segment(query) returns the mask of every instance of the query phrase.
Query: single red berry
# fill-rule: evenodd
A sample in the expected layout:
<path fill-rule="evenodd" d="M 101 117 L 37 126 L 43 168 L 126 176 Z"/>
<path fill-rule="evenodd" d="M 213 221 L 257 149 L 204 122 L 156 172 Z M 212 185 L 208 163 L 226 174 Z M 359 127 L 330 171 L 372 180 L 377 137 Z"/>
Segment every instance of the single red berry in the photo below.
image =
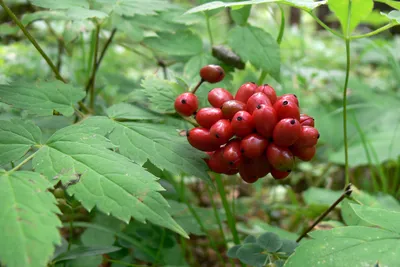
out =
<path fill-rule="evenodd" d="M 278 121 L 277 115 L 275 110 L 270 106 L 260 105 L 253 113 L 253 118 L 257 132 L 266 138 L 268 138 L 272 136 L 273 130 Z"/>
<path fill-rule="evenodd" d="M 216 83 L 221 81 L 225 77 L 225 73 L 222 67 L 218 65 L 207 65 L 200 69 L 200 75 L 203 80 L 208 82 L 211 83 Z"/>
<path fill-rule="evenodd" d="M 223 158 L 223 148 L 219 148 L 221 149 L 218 149 L 210 155 L 209 159 L 207 163 L 209 168 L 213 171 L 217 173 L 226 173 L 230 171 L 232 169 L 231 168 L 228 163 Z"/>
<path fill-rule="evenodd" d="M 223 159 L 232 167 L 236 169 L 238 169 L 242 161 L 242 154 L 240 150 L 240 140 L 236 139 L 229 141 L 223 149 Z"/>
<path fill-rule="evenodd" d="M 196 114 L 196 120 L 200 126 L 201 126 L 208 129 L 215 123 L 221 119 L 223 119 L 223 115 L 221 109 L 217 108 L 209 107 L 204 107 L 206 108 L 201 108 Z"/>
<path fill-rule="evenodd" d="M 269 99 L 272 105 L 277 101 L 277 97 L 276 92 L 274 89 L 274 88 L 267 84 L 266 84 L 259 86 L 256 90 L 256 92 L 261 92 L 268 96 Z"/>
<path fill-rule="evenodd" d="M 300 120 L 300 112 L 299 108 L 293 100 L 282 98 L 277 100 L 273 106 L 277 114 L 279 120 L 286 118 L 293 118 L 297 120 Z"/>
<path fill-rule="evenodd" d="M 299 137 L 293 145 L 295 147 L 301 148 L 302 147 L 311 147 L 316 145 L 320 136 L 320 135 L 317 129 L 313 127 L 309 126 L 302 126 L 301 128 Z"/>
<path fill-rule="evenodd" d="M 244 111 L 238 111 L 234 116 L 232 119 L 231 124 L 235 135 L 239 137 L 244 137 L 254 132 L 255 126 L 253 118 L 251 114 L 246 111 L 242 110 Z"/>
<path fill-rule="evenodd" d="M 303 126 L 309 126 L 314 127 L 314 118 L 305 114 L 300 114 L 300 124 Z"/>
<path fill-rule="evenodd" d="M 271 168 L 271 166 L 265 154 L 253 159 L 254 165 L 254 167 L 256 171 L 257 176 L 260 178 L 265 176 L 270 172 Z"/>
<path fill-rule="evenodd" d="M 300 160 L 305 161 L 309 161 L 315 156 L 316 150 L 316 146 L 311 146 L 313 147 L 292 147 L 291 150 L 294 156 L 298 157 Z"/>
<path fill-rule="evenodd" d="M 256 92 L 257 86 L 256 84 L 251 82 L 244 83 L 246 84 L 241 85 L 237 92 L 235 96 L 235 100 L 238 100 L 244 103 L 247 103 L 248 99 Z"/>
<path fill-rule="evenodd" d="M 240 101 L 236 100 L 229 100 L 223 104 L 221 108 L 223 115 L 225 119 L 232 119 L 237 112 L 246 109 L 246 104 Z"/>
<path fill-rule="evenodd" d="M 266 155 L 268 159 L 268 160 L 272 167 L 278 170 L 285 171 L 290 170 L 293 168 L 294 164 L 294 158 L 293 154 L 288 148 L 280 147 L 272 143 L 270 144 L 269 144 L 266 151 Z"/>
<path fill-rule="evenodd" d="M 288 147 L 294 144 L 299 138 L 301 130 L 302 126 L 301 128 L 300 122 L 295 119 L 291 118 L 286 118 L 279 121 L 274 128 L 272 138 L 273 136 L 273 141 L 277 146 Z"/>
<path fill-rule="evenodd" d="M 251 114 L 253 114 L 254 110 L 256 110 L 258 106 L 262 105 L 271 106 L 272 106 L 271 102 L 268 97 L 268 96 L 263 93 L 259 92 L 257 93 L 255 93 L 248 99 L 247 104 L 247 111 Z"/>
<path fill-rule="evenodd" d="M 251 134 L 242 139 L 242 140 L 240 144 L 240 149 L 244 156 L 248 157 L 249 158 L 253 158 L 260 157 L 264 152 L 268 145 L 268 140 L 260 135 L 256 134 Z"/>
<path fill-rule="evenodd" d="M 193 113 L 197 111 L 198 107 L 198 100 L 197 96 L 192 93 L 188 92 L 187 92 L 178 96 L 175 101 L 174 106 L 176 111 L 180 114 L 184 116 L 191 116 Z"/>
<path fill-rule="evenodd" d="M 252 183 L 256 182 L 259 178 L 266 176 L 270 171 L 271 167 L 265 155 L 256 158 L 252 158 L 252 159 L 244 157 L 242 163 L 239 168 L 239 173 L 243 180 L 248 183 Z"/>
<path fill-rule="evenodd" d="M 280 180 L 285 178 L 288 177 L 291 172 L 291 170 L 287 171 L 282 171 L 272 168 L 271 167 L 271 171 L 270 171 L 273 178 L 277 180 Z"/>
<path fill-rule="evenodd" d="M 222 145 L 228 142 L 233 136 L 234 135 L 232 127 L 230 121 L 225 119 L 223 119 L 218 121 L 210 128 L 210 132 L 211 138 L 215 144 L 216 143 Z"/>
<path fill-rule="evenodd" d="M 195 148 L 202 151 L 214 151 L 220 147 L 220 145 L 216 144 L 211 137 L 209 130 L 205 128 L 197 127 L 196 127 L 187 132 L 187 138 L 189 143 Z"/>
<path fill-rule="evenodd" d="M 208 100 L 210 104 L 214 107 L 219 108 L 223 107 L 222 106 L 226 101 L 233 100 L 233 97 L 231 93 L 225 89 L 223 88 L 213 88 L 208 94 Z"/>
<path fill-rule="evenodd" d="M 247 183 L 255 183 L 259 178 L 256 174 L 254 170 L 250 169 L 245 165 L 243 165 L 239 168 L 239 172 L 241 179 Z"/>
<path fill-rule="evenodd" d="M 297 96 L 294 94 L 285 94 L 280 96 L 276 99 L 278 100 L 285 99 L 283 100 L 288 100 L 293 101 L 299 108 L 299 102 Z"/>

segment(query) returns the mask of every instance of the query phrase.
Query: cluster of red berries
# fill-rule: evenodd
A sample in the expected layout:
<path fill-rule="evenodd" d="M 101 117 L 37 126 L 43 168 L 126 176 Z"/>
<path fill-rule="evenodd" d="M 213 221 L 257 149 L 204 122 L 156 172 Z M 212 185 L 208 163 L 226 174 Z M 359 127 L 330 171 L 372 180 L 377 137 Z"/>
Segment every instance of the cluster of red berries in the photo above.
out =
<path fill-rule="evenodd" d="M 251 82 L 243 84 L 238 90 L 235 97 L 228 91 L 222 88 L 214 88 L 208 94 L 208 100 L 212 107 L 206 107 L 198 110 L 198 100 L 194 92 L 203 81 L 213 83 L 221 81 L 225 75 L 221 66 L 209 65 L 202 68 L 200 72 L 201 80 L 193 92 L 184 93 L 177 97 L 175 103 L 175 108 L 177 112 L 184 116 L 194 115 L 199 126 L 187 131 L 187 138 L 190 144 L 197 149 L 207 152 L 209 158 L 205 160 L 212 171 L 231 175 L 239 173 L 245 182 L 252 183 L 265 176 L 269 173 L 276 179 L 286 178 L 294 167 L 295 157 L 305 161 L 310 161 L 315 155 L 319 133 L 314 127 L 314 119 L 306 114 L 300 114 L 299 102 L 295 94 L 285 94 L 277 97 L 275 90 L 267 84 L 259 86 Z"/>

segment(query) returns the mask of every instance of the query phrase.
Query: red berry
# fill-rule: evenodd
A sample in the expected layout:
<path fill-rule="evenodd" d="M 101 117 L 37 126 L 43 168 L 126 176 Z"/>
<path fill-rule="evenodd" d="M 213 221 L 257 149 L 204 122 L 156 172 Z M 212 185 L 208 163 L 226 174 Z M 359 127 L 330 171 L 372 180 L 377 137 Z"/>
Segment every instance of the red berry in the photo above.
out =
<path fill-rule="evenodd" d="M 287 147 L 293 145 L 299 137 L 300 136 L 301 128 L 302 128 L 300 124 L 296 119 L 290 118 L 286 118 L 279 121 L 274 128 L 272 138 L 273 136 L 273 142 L 278 146 Z"/>
<path fill-rule="evenodd" d="M 311 146 L 313 147 L 292 147 L 291 150 L 294 156 L 298 157 L 300 160 L 305 161 L 309 161 L 315 156 L 316 150 L 316 146 Z"/>
<path fill-rule="evenodd" d="M 230 138 L 232 138 L 234 134 L 233 131 L 230 121 L 225 119 L 223 119 L 218 121 L 210 128 L 210 132 L 211 138 L 213 141 L 213 143 L 218 143 L 216 144 L 222 145 L 228 142 Z"/>
<path fill-rule="evenodd" d="M 198 127 L 196 127 L 187 132 L 187 138 L 189 143 L 194 147 L 199 150 L 204 151 L 214 151 L 219 148 L 219 145 L 215 143 L 211 137 L 209 130 L 204 128 Z"/>
<path fill-rule="evenodd" d="M 243 155 L 249 158 L 253 158 L 260 157 L 264 152 L 268 145 L 268 140 L 261 136 L 257 134 L 251 134 L 242 139 L 242 140 L 240 144 L 240 148 Z"/>
<path fill-rule="evenodd" d="M 252 115 L 246 111 L 238 111 L 234 116 L 232 119 L 231 124 L 234 132 L 236 136 L 240 137 L 244 137 L 250 134 L 254 131 L 255 127 L 254 121 Z"/>
<path fill-rule="evenodd" d="M 238 100 L 242 102 L 247 103 L 248 99 L 256 92 L 257 86 L 256 84 L 251 82 L 248 82 L 242 85 L 241 85 L 237 92 L 235 96 L 235 100 Z"/>
<path fill-rule="evenodd" d="M 299 137 L 293 145 L 295 147 L 299 147 L 297 148 L 304 147 L 311 147 L 316 145 L 320 136 L 320 135 L 317 129 L 313 127 L 309 126 L 302 126 L 301 128 Z"/>
<path fill-rule="evenodd" d="M 283 100 L 288 100 L 293 101 L 299 108 L 299 102 L 297 96 L 294 94 L 285 94 L 280 96 L 276 99 L 278 100 L 285 99 Z"/>
<path fill-rule="evenodd" d="M 305 114 L 300 114 L 300 124 L 303 126 L 309 126 L 314 127 L 314 118 L 312 118 L 312 117 Z"/>
<path fill-rule="evenodd" d="M 254 168 L 255 166 L 256 173 L 259 178 L 266 176 L 270 171 L 271 170 L 271 166 L 265 154 L 257 158 L 253 159 L 254 163 Z"/>
<path fill-rule="evenodd" d="M 300 120 L 300 113 L 299 108 L 293 100 L 282 98 L 277 100 L 273 106 L 277 114 L 279 120 L 286 118 L 293 118 L 299 120 Z"/>
<path fill-rule="evenodd" d="M 266 155 L 270 164 L 272 165 L 272 167 L 278 170 L 285 171 L 290 170 L 293 168 L 294 162 L 294 157 L 291 151 L 287 148 L 280 147 L 275 145 L 276 144 L 270 143 L 272 144 L 269 144 L 266 151 Z"/>
<path fill-rule="evenodd" d="M 273 104 L 277 101 L 277 97 L 276 92 L 274 89 L 274 88 L 267 84 L 266 84 L 259 86 L 256 90 L 256 92 L 261 92 L 268 96 L 269 100 L 270 100 L 271 104 Z"/>
<path fill-rule="evenodd" d="M 176 111 L 180 114 L 184 116 L 190 116 L 195 112 L 197 111 L 198 107 L 198 101 L 197 96 L 192 93 L 188 92 L 180 95 L 176 98 L 174 105 Z"/>
<path fill-rule="evenodd" d="M 225 77 L 225 73 L 222 67 L 217 65 L 207 65 L 200 69 L 200 75 L 203 80 L 208 82 L 211 83 L 216 83 L 221 81 Z"/>
<path fill-rule="evenodd" d="M 230 141 L 229 141 L 223 149 L 223 159 L 233 168 L 238 169 L 242 161 L 242 154 L 240 150 L 240 140 L 235 139 Z"/>
<path fill-rule="evenodd" d="M 248 183 L 252 183 L 256 182 L 259 178 L 266 176 L 269 173 L 271 168 L 265 155 L 252 159 L 244 157 L 241 165 L 239 168 L 239 173 L 243 180 Z"/>
<path fill-rule="evenodd" d="M 239 173 L 243 181 L 244 181 L 247 183 L 255 183 L 259 178 L 256 174 L 254 170 L 250 168 L 246 165 L 241 165 L 239 169 Z"/>
<path fill-rule="evenodd" d="M 272 168 L 270 172 L 274 179 L 278 180 L 286 178 L 288 175 L 289 177 L 289 175 L 291 171 L 282 171 Z"/>
<path fill-rule="evenodd" d="M 275 110 L 270 106 L 261 105 L 260 107 L 256 109 L 253 113 L 253 117 L 255 125 L 257 132 L 266 138 L 268 138 L 272 136 L 273 130 L 278 121 L 277 115 Z"/>
<path fill-rule="evenodd" d="M 237 112 L 246 109 L 246 104 L 240 101 L 236 100 L 229 100 L 223 104 L 221 109 L 224 117 L 226 119 L 232 119 Z"/>
<path fill-rule="evenodd" d="M 222 106 L 226 101 L 233 100 L 233 97 L 231 93 L 225 89 L 223 88 L 213 88 L 208 94 L 208 100 L 210 104 L 214 107 L 219 108 L 223 107 Z"/>
<path fill-rule="evenodd" d="M 263 105 L 267 105 L 272 106 L 271 102 L 268 97 L 268 96 L 263 93 L 259 92 L 254 94 L 248 99 L 247 104 L 247 111 L 251 114 L 253 114 L 254 111 L 258 106 Z"/>
<path fill-rule="evenodd" d="M 200 109 L 196 114 L 196 120 L 200 126 L 201 126 L 208 129 L 215 123 L 221 119 L 223 119 L 223 115 L 221 109 L 218 108 L 207 107 Z"/>
<path fill-rule="evenodd" d="M 221 148 L 212 153 L 207 163 L 210 169 L 215 172 L 218 173 L 225 173 L 229 172 L 231 168 L 228 163 L 223 158 L 223 148 Z"/>

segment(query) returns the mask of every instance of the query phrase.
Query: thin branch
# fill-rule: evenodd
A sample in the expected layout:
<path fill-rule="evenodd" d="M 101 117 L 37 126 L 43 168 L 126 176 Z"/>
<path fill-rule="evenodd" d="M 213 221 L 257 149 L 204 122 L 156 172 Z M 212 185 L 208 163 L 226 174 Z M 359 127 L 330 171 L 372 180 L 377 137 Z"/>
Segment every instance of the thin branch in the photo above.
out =
<path fill-rule="evenodd" d="M 358 39 L 372 36 L 384 31 L 390 28 L 399 24 L 393 21 L 388 24 L 376 30 L 365 34 L 359 35 L 350 36 L 350 38 L 351 40 L 356 39 Z"/>
<path fill-rule="evenodd" d="M 88 83 L 89 87 L 86 87 L 86 91 L 87 93 L 89 89 L 90 91 L 90 103 L 89 107 L 93 110 L 94 106 L 94 101 L 95 95 L 94 93 L 95 81 L 97 70 L 97 58 L 99 42 L 100 25 L 98 23 L 96 27 L 95 45 L 93 61 L 92 75 L 91 76 Z"/>

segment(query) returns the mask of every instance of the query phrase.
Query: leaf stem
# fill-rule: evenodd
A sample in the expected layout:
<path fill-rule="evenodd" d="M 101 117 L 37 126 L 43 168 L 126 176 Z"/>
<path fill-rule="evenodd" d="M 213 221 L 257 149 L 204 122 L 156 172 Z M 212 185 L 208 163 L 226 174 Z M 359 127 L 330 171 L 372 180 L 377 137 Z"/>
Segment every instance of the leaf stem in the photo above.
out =
<path fill-rule="evenodd" d="M 203 80 L 202 78 L 196 85 L 193 89 L 192 92 L 194 95 L 196 92 L 203 82 L 205 82 L 204 78 Z"/>
<path fill-rule="evenodd" d="M 355 39 L 359 39 L 367 37 L 370 37 L 391 28 L 392 27 L 398 25 L 398 23 L 392 21 L 386 25 L 381 27 L 374 31 L 364 34 L 351 36 L 350 38 L 351 40 Z"/>
<path fill-rule="evenodd" d="M 240 241 L 238 233 L 236 227 L 236 220 L 231 211 L 227 198 L 223 183 L 220 175 L 215 175 L 215 180 L 217 184 L 218 191 L 220 195 L 225 212 L 227 217 L 228 225 L 231 231 L 233 236 L 233 240 L 236 245 L 240 244 Z"/>
<path fill-rule="evenodd" d="M 20 163 L 12 169 L 6 173 L 10 174 L 18 170 L 19 169 L 33 158 L 40 150 L 37 150 L 26 158 Z"/>
<path fill-rule="evenodd" d="M 296 241 L 296 242 L 300 242 L 313 228 L 329 214 L 344 198 L 350 196 L 352 192 L 351 184 L 348 184 L 345 189 L 341 196 L 324 212 L 314 221 L 314 223 L 303 232 Z"/>
<path fill-rule="evenodd" d="M 163 249 L 164 245 L 165 238 L 166 234 L 165 228 L 162 228 L 162 234 L 161 239 L 158 250 L 156 256 L 156 257 L 153 264 L 154 267 L 158 265 L 157 264 L 160 258 L 162 249 Z"/>
<path fill-rule="evenodd" d="M 339 37 L 342 39 L 344 39 L 344 36 L 338 32 L 332 29 L 328 26 L 322 21 L 311 11 L 305 10 L 308 14 L 314 18 L 317 22 L 319 24 L 326 30 Z"/>
<path fill-rule="evenodd" d="M 208 185 L 207 184 L 205 185 L 207 190 L 210 201 L 214 212 L 215 217 L 219 227 L 220 232 L 222 239 L 223 240 L 225 245 L 227 245 L 226 239 L 223 228 L 222 222 L 219 215 L 215 202 L 213 198 L 213 195 Z"/>
<path fill-rule="evenodd" d="M 96 26 L 95 39 L 94 50 L 93 61 L 92 72 L 91 76 L 89 80 L 89 88 L 86 88 L 87 91 L 89 89 L 90 98 L 90 102 L 89 106 L 92 111 L 94 109 L 95 95 L 95 81 L 97 70 L 96 68 L 97 64 L 97 59 L 99 44 L 100 25 L 98 23 Z"/>
<path fill-rule="evenodd" d="M 210 17 L 205 13 L 207 28 L 208 33 L 210 41 L 211 47 L 212 47 L 214 43 L 212 34 L 210 21 Z"/>

